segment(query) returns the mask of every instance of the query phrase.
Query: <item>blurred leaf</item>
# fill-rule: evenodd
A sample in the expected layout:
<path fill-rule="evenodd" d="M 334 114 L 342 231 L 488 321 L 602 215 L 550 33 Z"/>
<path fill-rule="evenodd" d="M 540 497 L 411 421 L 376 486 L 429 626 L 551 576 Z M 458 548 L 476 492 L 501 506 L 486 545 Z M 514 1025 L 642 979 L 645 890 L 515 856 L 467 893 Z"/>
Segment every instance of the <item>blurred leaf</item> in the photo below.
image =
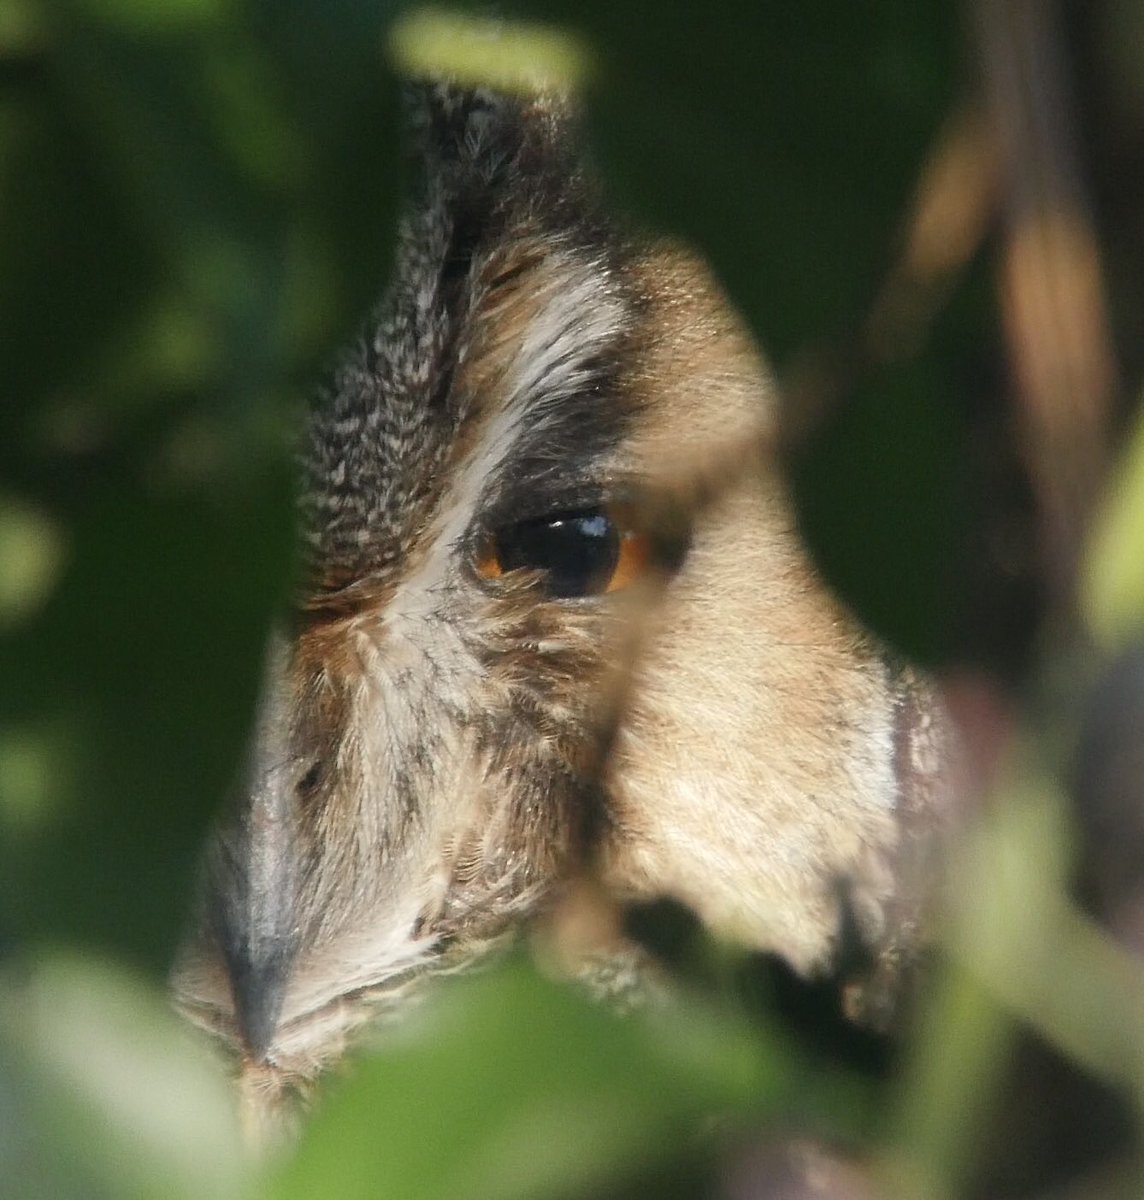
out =
<path fill-rule="evenodd" d="M 52 87 L 45 65 L 38 65 L 25 87 L 0 93 L 0 238 L 5 248 L 4 269 L 0 276 L 0 323 L 5 331 L 0 363 L 0 464 L 10 473 L 27 472 L 25 431 L 28 419 L 45 396 L 88 373 L 106 338 L 143 306 L 151 289 L 156 286 L 158 265 L 150 249 L 139 241 L 131 221 L 80 133 L 66 103 Z"/>
<path fill-rule="evenodd" d="M 1134 1095 L 1138 1114 L 1144 1113 L 1144 967 L 1076 908 L 1067 892 L 1072 844 L 1067 821 L 1067 802 L 1058 785 L 1034 760 L 1016 762 L 999 790 L 999 802 L 958 865 L 957 901 L 952 916 L 951 949 L 1003 1006 L 1039 1030 L 1068 1055 L 1102 1077 L 1120 1083 Z"/>
<path fill-rule="evenodd" d="M 564 30 L 521 22 L 504 23 L 476 20 L 435 10 L 420 9 L 394 25 L 390 38 L 390 54 L 407 78 L 440 77 L 512 91 L 534 91 L 545 86 L 575 93 L 581 90 L 590 70 L 591 54 L 579 39 Z"/>
<path fill-rule="evenodd" d="M 394 248 L 402 163 L 399 151 L 397 87 L 384 58 L 385 30 L 401 7 L 400 0 L 246 0 L 239 7 L 252 40 L 274 62 L 277 96 L 302 146 L 304 167 L 289 218 L 283 354 L 304 349 L 303 368 L 309 370 L 353 334 L 376 303 L 386 280 Z"/>
<path fill-rule="evenodd" d="M 1115 471 L 1100 515 L 1092 534 L 1086 567 L 1082 580 L 1084 606 L 1089 626 L 1107 648 L 1122 647 L 1144 628 L 1144 415 L 1142 411 Z"/>
<path fill-rule="evenodd" d="M 271 188 L 287 189 L 289 178 L 265 180 L 267 148 L 289 139 L 271 99 L 262 94 L 269 82 L 258 58 L 226 32 L 159 38 L 121 37 L 93 22 L 72 21 L 59 35 L 57 53 L 62 87 L 75 96 L 74 110 L 103 168 L 114 180 L 139 235 L 160 259 L 174 284 L 210 317 L 230 373 L 239 381 L 254 381 L 272 368 L 271 348 L 278 321 L 284 213 Z M 240 91 L 221 92 L 217 80 L 239 70 L 244 78 Z M 241 150 L 256 146 L 254 161 Z"/>
<path fill-rule="evenodd" d="M 1097 1078 L 1116 1083 L 1135 1103 L 1137 1121 L 1144 1110 L 1144 975 L 1139 962 L 1078 911 L 1069 897 L 1071 845 L 1065 797 L 1029 747 L 1009 760 L 987 816 L 961 847 L 952 864 L 945 944 L 951 957 L 935 973 L 909 1054 L 899 1096 L 888 1171 L 906 1195 L 963 1196 L 989 1133 L 1011 1154 L 1025 1147 L 1010 1147 L 991 1125 L 1014 1116 L 999 1104 L 999 1084 L 1012 1072 L 1020 1023 L 1032 1029 Z M 1068 1091 L 1034 1100 L 1049 1112 L 1077 1101 Z M 1138 1194 L 1138 1167 L 1132 1189 L 1123 1195 Z M 1018 1077 L 1014 1086 L 1024 1090 L 1027 1081 Z"/>
<path fill-rule="evenodd" d="M 217 499 L 144 486 L 126 476 L 86 494 L 86 511 L 73 517 L 70 558 L 61 581 L 37 620 L 0 641 L 0 742 L 57 747 L 49 762 L 51 809 L 44 821 L 23 821 L 26 836 L 0 842 L 0 897 L 5 912 L 25 934 L 122 949 L 162 970 L 173 952 L 187 910 L 192 871 L 206 823 L 230 779 L 253 700 L 265 632 L 288 562 L 290 512 L 284 476 L 252 462 L 246 486 Z"/>
<path fill-rule="evenodd" d="M 193 870 L 209 817 L 231 781 L 260 670 L 264 635 L 286 588 L 293 517 L 284 427 L 298 381 L 311 388 L 318 364 L 361 317 L 385 278 L 396 203 L 393 89 L 380 56 L 387 8 L 371 5 L 182 3 L 163 14 L 129 0 L 106 6 L 73 2 L 53 7 L 0 96 L 0 234 L 7 248 L 0 302 L 5 343 L 0 370 L 0 471 L 5 477 L 0 549 L 6 563 L 0 667 L 0 784 L 9 789 L 0 807 L 0 920 L 8 934 L 110 947 L 163 971 L 186 919 Z"/>
<path fill-rule="evenodd" d="M 925 1007 L 909 1047 L 899 1085 L 884 1172 L 894 1181 L 899 1196 L 926 1196 L 933 1200 L 961 1194 L 974 1167 L 981 1139 L 994 1115 L 992 1099 L 1008 1065 L 1015 1035 L 1013 1024 L 996 999 L 974 974 L 955 963 L 942 962 L 931 979 Z"/>
<path fill-rule="evenodd" d="M 64 551 L 60 532 L 53 522 L 41 512 L 14 499 L 0 494 L 0 630 L 19 622 L 41 605 L 58 579 Z"/>
<path fill-rule="evenodd" d="M 570 988 L 547 981 L 518 961 L 476 979 L 455 983 L 393 1032 L 375 1055 L 355 1063 L 349 1077 L 324 1102 L 307 1129 L 296 1157 L 286 1165 L 269 1194 L 279 1200 L 317 1195 L 335 1178 L 341 1200 L 390 1195 L 404 1198 L 487 1197 L 491 1200 L 570 1194 L 634 1172 L 658 1156 L 677 1152 L 701 1119 L 722 1115 L 740 1119 L 767 1111 L 789 1084 L 789 1068 L 778 1045 L 733 1019 L 694 1007 L 618 1018 Z"/>
<path fill-rule="evenodd" d="M 0 1073 L 0 1172 L 9 1196 L 56 1198 L 106 1196 L 110 1200 L 186 1198 L 221 1200 L 246 1194 L 246 1171 L 236 1132 L 236 1122 L 226 1082 L 171 1013 L 163 997 L 109 965 L 89 959 L 56 958 L 37 965 L 27 980 L 18 980 L 10 969 L 0 980 L 0 1062 L 9 1068 Z M 18 1106 L 5 1104 L 7 1096 L 18 1096 Z"/>
<path fill-rule="evenodd" d="M 150 0 L 75 0 L 75 8 L 105 25 L 116 27 L 130 34 L 177 31 L 220 23 L 229 5 L 229 0 L 163 0 L 162 4 Z"/>

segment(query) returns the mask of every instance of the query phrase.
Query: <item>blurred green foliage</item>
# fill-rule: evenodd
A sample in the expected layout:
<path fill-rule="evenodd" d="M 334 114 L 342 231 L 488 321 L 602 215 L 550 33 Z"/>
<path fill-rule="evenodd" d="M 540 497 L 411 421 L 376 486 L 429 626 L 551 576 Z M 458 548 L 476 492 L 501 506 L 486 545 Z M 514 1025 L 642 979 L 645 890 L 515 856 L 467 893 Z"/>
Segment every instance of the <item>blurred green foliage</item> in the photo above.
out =
<path fill-rule="evenodd" d="M 1094 535 L 1085 581 L 1085 599 L 1089 625 L 1107 646 L 1122 647 L 1139 638 L 1144 627 L 1144 517 L 1144 419 L 1138 417 L 1119 467 L 1114 473 Z"/>
<path fill-rule="evenodd" d="M 0 359 L 0 465 L 5 479 L 0 534 L 5 560 L 0 753 L 3 921 L 10 934 L 109 947 L 161 972 L 177 939 L 203 827 L 228 782 L 242 741 L 269 618 L 288 588 L 291 552 L 290 437 L 298 401 L 331 346 L 360 322 L 385 279 L 396 205 L 394 91 L 379 52 L 387 11 L 373 4 L 347 5 L 333 15 L 318 3 L 232 5 L 188 2 L 178 5 L 78 3 L 31 9 L 2 50 L 0 239 L 6 247 L 0 299 L 4 351 Z M 30 794 L 51 798 L 31 816 Z"/>
<path fill-rule="evenodd" d="M 183 923 L 203 830 L 236 771 L 268 628 L 291 586 L 290 431 L 321 366 L 364 317 L 385 283 L 400 192 L 395 86 L 383 47 L 398 6 L 379 0 L 10 0 L 0 11 L 0 1092 L 0 1189 L 14 1196 L 565 1196 L 658 1181 L 655 1194 L 694 1194 L 689 1171 L 710 1147 L 693 1130 L 717 1115 L 731 1142 L 767 1121 L 806 1118 L 823 1135 L 861 1144 L 909 1194 L 954 1194 L 966 1173 L 1013 1012 L 1129 1091 L 1141 1089 L 1139 1009 L 1117 1001 L 1118 1025 L 1094 1020 L 1092 1005 L 1140 993 L 1140 968 L 1075 921 L 1066 901 L 1061 836 L 1006 825 L 988 833 L 965 878 L 973 906 L 952 918 L 955 965 L 939 975 L 902 1081 L 863 1080 L 812 1058 L 718 987 L 673 1015 L 622 1019 L 546 982 L 519 961 L 452 989 L 334 1091 L 292 1158 L 258 1171 L 240 1161 L 229 1094 L 162 1006 L 162 979 Z M 955 100 L 962 45 L 954 7 L 897 1 L 682 5 L 521 0 L 520 16 L 575 29 L 578 41 L 541 40 L 564 64 L 589 65 L 593 142 L 609 186 L 639 221 L 701 245 L 781 368 L 806 345 L 850 333 L 876 292 L 926 151 Z M 876 627 L 930 661 L 955 654 L 959 536 L 967 500 L 965 366 L 991 338 L 987 306 L 970 301 L 959 319 L 871 377 L 799 460 L 796 482 L 807 528 L 829 572 Z M 1118 625 L 1140 610 L 1140 463 L 1134 465 L 1093 569 L 1094 624 Z M 1051 944 L 1056 972 L 1082 974 L 1087 990 L 1055 999 L 1029 956 Z M 423 28 L 404 61 L 450 61 Z M 1037 915 L 1036 930 L 996 914 Z"/>
<path fill-rule="evenodd" d="M 530 1196 L 590 1193 L 613 1177 L 639 1173 L 668 1147 L 687 1139 L 708 1114 L 729 1110 L 764 1114 L 789 1086 L 790 1071 L 777 1044 L 760 1030 L 694 1005 L 626 1023 L 520 962 L 453 988 L 367 1060 L 313 1121 L 296 1156 L 284 1168 L 270 1194 L 283 1200 L 318 1195 L 336 1177 L 339 1194 L 349 1198 L 396 1194 L 414 1200 L 463 1195 L 501 1200 Z M 375 1136 L 379 1112 L 390 1126 L 382 1138 Z"/>

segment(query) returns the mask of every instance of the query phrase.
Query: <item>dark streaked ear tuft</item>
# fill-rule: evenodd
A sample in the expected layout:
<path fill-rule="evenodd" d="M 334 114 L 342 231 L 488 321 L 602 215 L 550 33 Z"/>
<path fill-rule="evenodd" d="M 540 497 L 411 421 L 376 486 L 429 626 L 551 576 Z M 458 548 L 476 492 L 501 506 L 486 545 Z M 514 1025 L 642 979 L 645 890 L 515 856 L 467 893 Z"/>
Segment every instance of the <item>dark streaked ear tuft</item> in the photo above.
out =
<path fill-rule="evenodd" d="M 356 347 L 345 357 L 312 409 L 304 468 L 303 523 L 312 579 L 320 591 L 337 591 L 363 578 L 383 576 L 407 554 L 466 413 L 467 396 L 456 385 L 456 367 L 464 358 L 483 265 L 494 249 L 531 237 L 552 245 L 599 241 L 601 226 L 589 215 L 593 209 L 578 163 L 576 121 L 567 101 L 556 95 L 520 97 L 443 83 L 415 83 L 406 87 L 411 160 L 417 166 L 390 291 Z"/>
<path fill-rule="evenodd" d="M 477 208 L 486 219 L 516 217 L 542 226 L 549 232 L 581 224 L 590 204 L 582 163 L 583 157 L 577 110 L 571 98 L 558 93 L 518 95 L 436 81 L 407 84 L 406 93 L 411 160 L 426 177 L 429 187 L 465 209 Z"/>

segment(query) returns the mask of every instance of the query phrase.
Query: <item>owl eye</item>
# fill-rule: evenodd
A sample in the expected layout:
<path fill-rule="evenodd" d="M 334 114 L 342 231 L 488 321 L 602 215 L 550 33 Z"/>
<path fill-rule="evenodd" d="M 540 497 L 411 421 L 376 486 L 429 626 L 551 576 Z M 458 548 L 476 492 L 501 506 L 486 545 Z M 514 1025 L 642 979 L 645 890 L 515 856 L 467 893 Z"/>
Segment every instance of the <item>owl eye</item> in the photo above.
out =
<path fill-rule="evenodd" d="M 496 530 L 485 538 L 476 565 L 477 574 L 485 578 L 496 578 L 521 568 L 540 573 L 540 585 L 549 597 L 557 599 L 585 597 L 616 591 L 632 583 L 647 565 L 649 555 L 648 536 L 636 530 L 615 511 L 605 508 L 592 508 L 520 521 Z"/>

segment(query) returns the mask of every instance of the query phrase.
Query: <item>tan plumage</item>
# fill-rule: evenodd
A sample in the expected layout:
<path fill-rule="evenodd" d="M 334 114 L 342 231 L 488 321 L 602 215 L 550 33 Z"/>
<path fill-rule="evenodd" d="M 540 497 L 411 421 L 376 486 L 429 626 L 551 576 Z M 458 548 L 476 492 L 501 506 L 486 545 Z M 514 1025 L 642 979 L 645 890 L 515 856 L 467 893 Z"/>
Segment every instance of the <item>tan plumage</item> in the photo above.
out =
<path fill-rule="evenodd" d="M 909 948 L 916 916 L 916 816 L 931 808 L 944 753 L 942 725 L 925 685 L 896 669 L 825 592 L 805 554 L 780 475 L 765 455 L 777 420 L 771 380 L 754 346 L 700 262 L 675 246 L 635 242 L 606 220 L 578 164 L 573 123 L 562 102 L 432 87 L 419 91 L 420 144 L 426 167 L 388 302 L 314 409 L 309 428 L 304 529 L 313 572 L 292 630 L 273 650 L 245 797 L 220 831 L 212 854 L 200 930 L 185 952 L 174 984 L 183 1010 L 235 1047 L 256 1109 L 318 1076 L 362 1023 L 402 1007 L 427 974 L 464 965 L 556 903 L 568 881 L 591 872 L 619 900 L 671 895 L 687 903 L 716 932 L 782 955 L 803 973 L 829 968 L 846 923 L 887 964 Z M 549 535 L 553 516 L 572 521 L 574 554 L 598 551 L 577 520 L 617 536 L 619 512 L 639 553 L 636 582 L 614 591 L 576 578 L 568 595 L 553 571 L 489 564 L 493 548 Z M 909 817 L 910 860 L 899 858 Z"/>

